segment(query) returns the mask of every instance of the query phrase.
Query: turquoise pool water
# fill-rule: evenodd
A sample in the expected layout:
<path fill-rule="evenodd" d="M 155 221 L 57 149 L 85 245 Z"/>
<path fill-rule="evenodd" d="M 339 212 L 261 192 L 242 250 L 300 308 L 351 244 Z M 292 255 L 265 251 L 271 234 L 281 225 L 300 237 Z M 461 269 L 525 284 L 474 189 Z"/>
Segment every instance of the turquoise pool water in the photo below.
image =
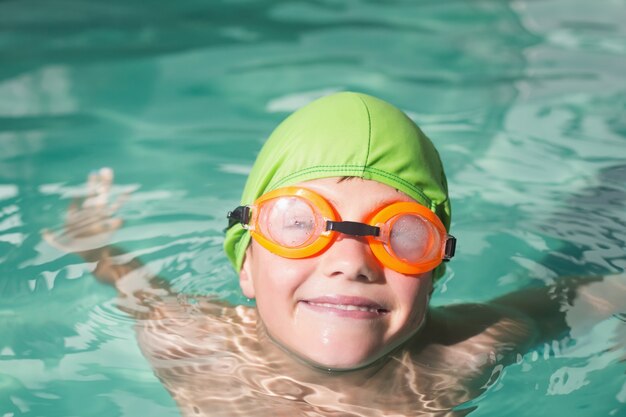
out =
<path fill-rule="evenodd" d="M 620 0 L 593 2 L 574 0 L 437 2 L 433 1 L 226 1 L 139 2 L 117 1 L 104 2 L 3 1 L 0 11 L 0 416 L 177 416 L 180 412 L 137 348 L 132 320 L 115 308 L 114 290 L 97 283 L 79 258 L 59 253 L 41 241 L 40 229 L 60 226 L 69 201 L 82 190 L 87 172 L 106 165 L 116 170 L 116 190 L 135 189 L 131 200 L 120 210 L 126 226 L 115 236 L 115 243 L 135 254 L 182 292 L 215 294 L 233 303 L 247 303 L 221 250 L 224 214 L 236 205 L 248 171 L 264 138 L 288 113 L 315 98 L 334 91 L 355 90 L 379 96 L 406 110 L 436 142 L 447 168 L 454 211 L 452 230 L 459 240 L 458 254 L 434 296 L 433 304 L 487 300 L 512 291 L 549 282 L 562 275 L 600 275 L 624 271 L 626 238 L 626 2 Z M 577 337 L 536 347 L 505 368 L 483 394 L 458 408 L 475 408 L 471 416 L 626 416 L 625 323 L 610 317 Z"/>

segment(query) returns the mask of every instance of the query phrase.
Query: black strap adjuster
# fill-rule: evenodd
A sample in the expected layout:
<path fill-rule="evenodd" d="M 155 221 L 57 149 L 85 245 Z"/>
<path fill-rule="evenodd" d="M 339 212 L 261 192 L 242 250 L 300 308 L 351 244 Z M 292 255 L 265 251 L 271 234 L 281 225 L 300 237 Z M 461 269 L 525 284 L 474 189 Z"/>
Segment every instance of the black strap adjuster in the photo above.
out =
<path fill-rule="evenodd" d="M 227 217 L 229 221 L 227 229 L 229 229 L 236 224 L 240 223 L 243 225 L 247 225 L 250 220 L 250 213 L 251 211 L 249 206 L 240 206 L 232 211 L 228 212 Z"/>
<path fill-rule="evenodd" d="M 448 235 L 445 246 L 444 253 L 443 261 L 447 262 L 448 261 L 454 256 L 456 248 L 456 239 L 453 235 Z"/>

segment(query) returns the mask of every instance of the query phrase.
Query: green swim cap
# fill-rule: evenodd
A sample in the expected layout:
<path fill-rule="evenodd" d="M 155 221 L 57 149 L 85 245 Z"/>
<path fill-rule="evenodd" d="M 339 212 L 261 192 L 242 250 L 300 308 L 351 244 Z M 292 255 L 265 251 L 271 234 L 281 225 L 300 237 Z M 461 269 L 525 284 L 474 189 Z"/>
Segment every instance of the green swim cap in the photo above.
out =
<path fill-rule="evenodd" d="M 343 92 L 321 98 L 305 106 L 292 114 L 277 127 L 264 145 L 253 166 L 242 195 L 241 205 L 249 205 L 262 195 L 277 188 L 319 178 L 352 176 L 375 181 L 394 187 L 430 209 L 439 217 L 448 231 L 450 223 L 450 206 L 445 175 L 439 155 L 433 144 L 411 119 L 400 110 L 389 103 L 368 95 L 350 92 Z M 239 223 L 227 230 L 223 248 L 237 272 L 241 269 L 246 249 L 250 242 L 250 235 Z M 438 267 L 435 277 L 442 275 L 444 267 Z"/>

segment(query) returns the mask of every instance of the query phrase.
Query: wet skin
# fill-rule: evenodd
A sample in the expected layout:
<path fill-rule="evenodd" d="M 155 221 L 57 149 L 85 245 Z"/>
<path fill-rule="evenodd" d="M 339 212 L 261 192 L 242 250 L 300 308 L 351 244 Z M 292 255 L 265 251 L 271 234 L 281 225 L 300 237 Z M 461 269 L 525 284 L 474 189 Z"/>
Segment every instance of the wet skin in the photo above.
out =
<path fill-rule="evenodd" d="M 325 415 L 358 416 L 408 415 L 463 415 L 470 411 L 451 411 L 455 406 L 476 396 L 497 378 L 499 370 L 535 344 L 561 338 L 565 334 L 584 334 L 593 324 L 626 311 L 626 275 L 562 278 L 547 286 L 523 290 L 502 296 L 486 304 L 462 304 L 428 309 L 431 275 L 405 276 L 380 266 L 360 238 L 345 237 L 319 256 L 305 260 L 289 260 L 277 257 L 254 243 L 248 251 L 240 281 L 243 293 L 257 299 L 257 308 L 225 305 L 210 297 L 192 297 L 172 292 L 167 280 L 155 276 L 137 259 L 128 260 L 122 251 L 104 243 L 122 223 L 111 218 L 113 205 L 107 202 L 113 172 L 102 172 L 89 179 L 90 194 L 83 204 L 73 204 L 65 229 L 59 235 L 47 231 L 43 238 L 59 249 L 79 254 L 88 262 L 98 262 L 93 276 L 118 290 L 118 307 L 137 319 L 137 338 L 142 351 L 184 415 L 229 416 Z M 371 189 L 383 185 L 359 180 L 338 183 L 333 179 L 306 183 L 309 187 L 328 198 L 344 219 L 358 220 L 377 205 L 407 197 L 393 189 Z M 616 349 L 624 344 L 626 333 L 615 334 Z"/>
<path fill-rule="evenodd" d="M 432 287 L 431 272 L 418 275 L 405 275 L 384 266 L 376 259 L 364 238 L 340 234 L 336 241 L 323 253 L 305 259 L 289 259 L 275 255 L 254 241 L 247 252 L 240 276 L 240 285 L 245 296 L 256 299 L 258 312 L 271 338 L 277 343 L 303 360 L 322 368 L 335 369 L 354 369 L 370 364 L 391 351 L 417 333 L 423 323 Z M 413 200 L 393 188 L 377 182 L 358 179 L 338 182 L 336 177 L 309 181 L 300 185 L 319 194 L 332 204 L 343 220 L 364 221 L 372 211 L 390 203 Z"/>

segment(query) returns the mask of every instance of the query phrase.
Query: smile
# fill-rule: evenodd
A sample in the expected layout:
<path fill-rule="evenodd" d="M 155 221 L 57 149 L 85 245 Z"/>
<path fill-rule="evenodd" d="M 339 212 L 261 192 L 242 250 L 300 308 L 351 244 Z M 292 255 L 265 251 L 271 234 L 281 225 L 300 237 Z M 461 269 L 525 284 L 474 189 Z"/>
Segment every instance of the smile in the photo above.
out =
<path fill-rule="evenodd" d="M 365 311 L 374 312 L 378 313 L 384 311 L 378 308 L 362 306 L 349 305 L 339 304 L 324 303 L 320 303 L 308 302 L 309 305 L 321 307 L 332 308 L 349 311 Z"/>
<path fill-rule="evenodd" d="M 339 316 L 353 318 L 376 318 L 389 313 L 389 310 L 371 300 L 359 297 L 332 296 L 330 297 L 322 297 L 306 300 L 301 300 L 301 303 L 309 309 L 319 313 L 333 314 Z"/>

